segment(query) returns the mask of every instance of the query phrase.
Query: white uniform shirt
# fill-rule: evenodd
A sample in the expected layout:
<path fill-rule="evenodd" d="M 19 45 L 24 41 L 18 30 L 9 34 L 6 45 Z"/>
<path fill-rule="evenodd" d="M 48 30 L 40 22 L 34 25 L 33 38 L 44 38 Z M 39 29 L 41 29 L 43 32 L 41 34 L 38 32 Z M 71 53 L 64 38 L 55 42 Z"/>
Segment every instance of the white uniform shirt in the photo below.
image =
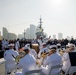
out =
<path fill-rule="evenodd" d="M 8 46 L 9 42 L 7 41 L 5 41 L 4 44 L 4 48 L 8 48 Z"/>
<path fill-rule="evenodd" d="M 30 49 L 30 54 L 32 54 L 36 59 L 37 57 L 37 53 L 34 49 Z"/>
<path fill-rule="evenodd" d="M 21 69 L 22 67 L 22 74 L 20 75 L 25 75 L 25 71 L 26 72 L 30 70 L 35 70 L 36 68 L 36 59 L 34 58 L 35 57 L 30 54 L 28 54 L 26 55 L 21 59 L 20 60 L 19 65 L 18 65 Z M 16 75 L 18 75 L 17 73 Z"/>
<path fill-rule="evenodd" d="M 50 50 L 46 47 L 44 48 L 43 48 L 39 51 L 38 56 L 40 58 L 42 52 L 46 51 L 47 52 Z"/>
<path fill-rule="evenodd" d="M 64 53 L 63 58 L 62 56 L 63 65 L 62 70 L 65 72 L 69 70 L 67 69 L 69 69 L 71 65 L 69 57 L 69 54 L 68 53 Z M 72 52 L 76 52 L 76 51 L 72 51 Z"/>
<path fill-rule="evenodd" d="M 8 47 L 8 41 L 4 40 L 2 40 L 2 50 L 5 50 L 3 49 Z"/>
<path fill-rule="evenodd" d="M 43 48 L 42 47 L 42 40 L 40 39 L 37 40 L 39 44 L 39 49 Z"/>
<path fill-rule="evenodd" d="M 57 49 L 57 54 L 59 54 L 59 50 L 61 49 Z"/>
<path fill-rule="evenodd" d="M 44 65 L 46 65 L 46 67 L 41 66 L 42 70 L 45 75 L 48 75 L 50 71 L 51 67 L 51 66 L 60 65 L 62 62 L 61 57 L 57 54 L 55 53 L 47 57 L 45 61 L 44 60 Z M 59 69 L 56 69 L 52 70 L 51 74 L 53 74 L 59 72 Z"/>
<path fill-rule="evenodd" d="M 15 58 L 13 58 L 20 54 L 18 54 L 19 53 L 13 50 L 13 49 L 10 49 L 10 50 L 5 51 L 5 53 L 4 53 L 4 58 L 6 60 L 6 63 L 7 63 L 7 68 L 11 69 L 16 67 L 16 62 L 15 62 Z M 12 55 L 14 55 L 12 56 Z M 15 56 L 13 57 L 13 56 Z"/>
<path fill-rule="evenodd" d="M 71 65 L 70 62 L 69 56 L 68 53 L 64 53 L 63 58 L 62 56 L 63 65 L 62 70 L 65 72 L 69 69 Z"/>
<path fill-rule="evenodd" d="M 15 44 L 15 48 L 17 52 L 18 51 L 20 47 L 19 41 L 18 40 Z"/>

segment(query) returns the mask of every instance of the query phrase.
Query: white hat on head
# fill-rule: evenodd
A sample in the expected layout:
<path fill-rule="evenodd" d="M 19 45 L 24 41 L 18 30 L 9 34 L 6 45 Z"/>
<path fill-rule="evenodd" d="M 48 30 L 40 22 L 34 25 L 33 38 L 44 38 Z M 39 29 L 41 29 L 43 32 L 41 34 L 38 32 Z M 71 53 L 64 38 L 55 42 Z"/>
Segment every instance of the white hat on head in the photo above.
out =
<path fill-rule="evenodd" d="M 30 47 L 30 44 L 26 44 L 25 47 Z"/>
<path fill-rule="evenodd" d="M 9 44 L 8 47 L 10 46 L 14 46 L 14 44 Z"/>
<path fill-rule="evenodd" d="M 69 43 L 65 46 L 68 47 L 75 47 L 75 45 L 71 43 Z"/>
<path fill-rule="evenodd" d="M 27 49 L 29 50 L 29 47 L 23 47 L 24 50 L 28 50 Z"/>
<path fill-rule="evenodd" d="M 61 46 L 60 42 L 59 44 L 58 42 L 57 46 Z"/>
<path fill-rule="evenodd" d="M 57 50 L 57 46 L 56 45 L 52 45 L 48 48 L 51 49 L 55 49 L 56 48 Z"/>

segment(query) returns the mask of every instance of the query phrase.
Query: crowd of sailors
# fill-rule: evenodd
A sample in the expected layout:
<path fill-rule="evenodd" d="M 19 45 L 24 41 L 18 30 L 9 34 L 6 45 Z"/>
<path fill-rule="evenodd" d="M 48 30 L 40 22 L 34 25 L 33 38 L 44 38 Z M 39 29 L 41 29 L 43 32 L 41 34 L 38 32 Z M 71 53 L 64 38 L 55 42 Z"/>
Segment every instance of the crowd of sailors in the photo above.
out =
<path fill-rule="evenodd" d="M 6 61 L 7 66 L 6 64 L 6 66 L 7 74 L 9 74 L 13 71 L 15 71 L 15 75 L 25 75 L 25 72 L 30 71 L 28 70 L 42 69 L 43 74 L 48 75 L 50 70 L 52 66 L 59 65 L 61 64 L 62 66 L 62 72 L 64 75 L 66 71 L 68 71 L 71 65 L 68 53 L 71 52 L 76 52 L 75 48 L 76 42 L 76 40 L 73 39 L 73 37 L 70 41 L 66 39 L 60 40 L 54 39 L 56 40 L 54 40 L 50 38 L 44 38 L 44 39 L 40 37 L 41 38 L 39 38 L 35 40 L 34 39 L 32 40 L 22 40 L 16 39 L 18 40 L 11 41 L 7 42 L 9 41 L 3 39 L 1 43 L 2 45 L 2 50 L 5 50 L 4 54 L 4 58 Z M 32 49 L 32 45 L 35 44 L 33 45 L 37 44 L 39 48 L 38 47 L 38 51 L 37 51 L 34 49 Z M 59 72 L 59 69 L 56 69 L 51 72 L 53 75 L 57 72 Z M 17 72 L 16 69 L 22 69 L 22 72 Z M 19 53 L 23 52 L 22 53 L 22 54 Z"/>
<path fill-rule="evenodd" d="M 47 46 L 48 44 L 51 45 L 58 45 L 56 44 L 60 43 L 62 48 L 66 48 L 66 45 L 69 43 L 75 44 L 76 47 L 76 39 L 71 38 L 71 40 L 65 39 L 59 40 L 55 39 L 45 38 L 43 39 L 41 36 L 40 38 L 31 40 L 32 39 L 22 39 L 8 40 L 6 39 L 0 40 L 0 50 L 4 50 L 4 48 L 7 48 L 9 43 L 14 43 L 15 47 L 15 50 L 17 50 L 18 45 L 19 47 L 20 48 L 27 44 L 27 43 L 31 44 L 36 43 L 40 45 L 44 42 L 46 42 Z"/>

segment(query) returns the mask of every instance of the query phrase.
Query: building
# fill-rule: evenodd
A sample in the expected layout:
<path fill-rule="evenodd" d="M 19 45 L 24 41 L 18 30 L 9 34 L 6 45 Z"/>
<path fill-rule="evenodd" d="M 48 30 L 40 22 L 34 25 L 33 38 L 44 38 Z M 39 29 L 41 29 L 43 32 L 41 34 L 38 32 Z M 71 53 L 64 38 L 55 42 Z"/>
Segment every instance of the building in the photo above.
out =
<path fill-rule="evenodd" d="M 70 40 L 70 36 L 67 36 L 67 39 Z"/>
<path fill-rule="evenodd" d="M 2 40 L 1 31 L 0 33 L 0 40 Z"/>
<path fill-rule="evenodd" d="M 32 24 L 30 24 L 30 28 L 27 28 L 26 31 L 25 38 L 28 39 L 36 39 L 36 26 Z"/>
<path fill-rule="evenodd" d="M 4 39 L 8 39 L 8 31 L 4 26 L 3 28 L 3 37 Z"/>
<path fill-rule="evenodd" d="M 56 39 L 56 35 L 53 35 L 53 39 Z"/>
<path fill-rule="evenodd" d="M 32 24 L 30 26 L 30 39 L 35 39 L 36 37 L 36 26 Z"/>
<path fill-rule="evenodd" d="M 72 35 L 71 38 L 74 38 Z"/>
<path fill-rule="evenodd" d="M 13 40 L 17 39 L 17 35 L 13 33 L 8 33 L 8 40 Z"/>
<path fill-rule="evenodd" d="M 23 34 L 18 34 L 18 38 L 21 39 L 24 37 Z"/>
<path fill-rule="evenodd" d="M 63 39 L 63 34 L 62 33 L 58 33 L 58 39 L 61 39 L 59 40 Z"/>
<path fill-rule="evenodd" d="M 26 39 L 30 39 L 30 28 L 27 28 L 26 31 L 25 37 Z"/>

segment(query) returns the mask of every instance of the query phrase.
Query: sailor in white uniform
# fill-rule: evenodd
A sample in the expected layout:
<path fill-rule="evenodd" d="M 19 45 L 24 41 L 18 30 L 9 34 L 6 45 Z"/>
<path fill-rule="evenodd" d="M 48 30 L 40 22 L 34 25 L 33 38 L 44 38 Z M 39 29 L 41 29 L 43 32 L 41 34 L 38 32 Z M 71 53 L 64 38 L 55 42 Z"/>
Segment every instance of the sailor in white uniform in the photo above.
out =
<path fill-rule="evenodd" d="M 6 61 L 5 65 L 6 67 L 7 73 L 11 73 L 14 69 L 15 71 L 17 66 L 16 65 L 15 58 L 18 54 L 19 56 L 18 52 L 17 52 L 12 48 L 14 48 L 14 44 L 10 44 L 8 45 L 9 49 L 10 50 L 6 50 L 4 54 L 4 58 Z"/>
<path fill-rule="evenodd" d="M 68 52 L 76 52 L 75 47 L 75 45 L 73 44 L 70 44 L 66 45 L 68 48 L 66 54 L 65 52 L 62 58 L 63 64 L 63 65 L 62 69 L 64 73 L 68 71 L 68 70 L 71 66 L 70 60 L 69 57 Z"/>
<path fill-rule="evenodd" d="M 39 51 L 38 56 L 40 58 L 42 53 L 45 52 L 43 53 L 47 53 L 49 49 L 47 48 L 46 43 L 43 43 L 42 45 L 42 49 Z"/>
<path fill-rule="evenodd" d="M 25 47 L 27 47 L 31 50 L 30 51 L 29 53 L 32 54 L 37 60 L 37 52 L 33 49 L 30 47 L 30 44 L 26 44 Z"/>
<path fill-rule="evenodd" d="M 61 44 L 58 43 L 57 46 L 57 53 L 58 55 L 61 49 Z"/>
<path fill-rule="evenodd" d="M 18 66 L 18 68 L 22 68 L 22 73 L 16 73 L 16 75 L 25 75 L 25 71 L 26 72 L 30 70 L 35 70 L 36 68 L 36 60 L 34 56 L 29 53 L 29 51 L 30 51 L 28 47 L 27 47 L 23 50 L 25 53 L 24 57 L 20 59 Z"/>
<path fill-rule="evenodd" d="M 38 40 L 37 38 L 37 40 L 39 44 L 39 49 L 43 48 L 42 47 L 42 41 L 40 37 Z"/>
<path fill-rule="evenodd" d="M 47 47 L 46 43 L 43 43 L 42 45 L 42 49 L 39 51 L 38 56 L 40 64 L 40 65 L 44 65 L 44 60 L 45 60 L 47 56 L 46 52 L 47 54 L 49 50 Z"/>
<path fill-rule="evenodd" d="M 20 47 L 19 40 L 18 38 L 15 44 L 15 48 L 17 52 L 18 51 Z"/>
<path fill-rule="evenodd" d="M 56 48 L 52 46 L 51 46 L 49 51 L 49 55 L 44 62 L 44 64 L 47 66 L 43 67 L 45 66 L 41 66 L 42 70 L 45 75 L 49 75 L 50 70 L 52 66 L 59 65 L 62 63 L 61 57 L 56 53 Z M 54 74 L 59 72 L 59 69 L 56 69 L 52 71 L 51 74 L 53 74 L 54 75 Z"/>
<path fill-rule="evenodd" d="M 3 39 L 2 42 L 2 50 L 6 50 L 4 49 L 8 47 L 8 41 Z"/>

